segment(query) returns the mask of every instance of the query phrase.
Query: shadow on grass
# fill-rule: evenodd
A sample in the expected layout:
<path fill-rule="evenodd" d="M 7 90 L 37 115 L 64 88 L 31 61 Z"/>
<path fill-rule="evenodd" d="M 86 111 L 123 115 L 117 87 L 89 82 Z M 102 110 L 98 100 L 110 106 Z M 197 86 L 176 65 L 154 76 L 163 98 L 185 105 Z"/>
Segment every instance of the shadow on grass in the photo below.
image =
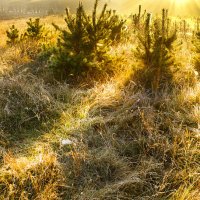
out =
<path fill-rule="evenodd" d="M 23 141 L 24 140 L 28 141 L 30 139 L 37 138 L 45 132 L 49 131 L 53 126 L 55 120 L 59 119 L 62 112 L 65 106 L 65 104 L 69 102 L 71 97 L 71 92 L 67 84 L 61 84 L 57 82 L 52 81 L 51 83 L 47 82 L 43 79 L 44 73 L 46 73 L 45 65 L 45 61 L 42 62 L 40 59 L 35 59 L 37 60 L 18 66 L 14 67 L 13 70 L 8 73 L 3 75 L 0 79 L 0 129 L 6 136 L 10 147 L 16 146 L 17 144 L 22 145 Z"/>

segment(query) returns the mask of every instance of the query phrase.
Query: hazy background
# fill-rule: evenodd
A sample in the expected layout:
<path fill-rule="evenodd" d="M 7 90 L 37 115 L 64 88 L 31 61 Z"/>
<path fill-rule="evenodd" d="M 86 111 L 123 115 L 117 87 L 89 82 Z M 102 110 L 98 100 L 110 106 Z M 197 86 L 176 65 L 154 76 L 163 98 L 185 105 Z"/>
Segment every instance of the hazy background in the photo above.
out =
<path fill-rule="evenodd" d="M 79 0 L 0 0 L 0 10 L 1 16 L 11 15 L 15 16 L 26 15 L 43 15 L 57 13 L 63 13 L 65 8 L 69 7 L 73 13 L 78 4 Z M 150 12 L 159 12 L 163 8 L 169 8 L 171 14 L 182 15 L 200 15 L 200 4 L 200 0 L 186 0 L 185 4 L 181 3 L 177 3 L 177 1 L 171 0 L 100 0 L 100 4 L 107 2 L 112 9 L 117 9 L 118 12 L 122 12 L 128 14 L 136 12 L 139 4 L 143 5 L 143 8 Z M 94 0 L 82 0 L 85 6 L 88 11 L 92 11 L 93 3 L 94 5 Z"/>

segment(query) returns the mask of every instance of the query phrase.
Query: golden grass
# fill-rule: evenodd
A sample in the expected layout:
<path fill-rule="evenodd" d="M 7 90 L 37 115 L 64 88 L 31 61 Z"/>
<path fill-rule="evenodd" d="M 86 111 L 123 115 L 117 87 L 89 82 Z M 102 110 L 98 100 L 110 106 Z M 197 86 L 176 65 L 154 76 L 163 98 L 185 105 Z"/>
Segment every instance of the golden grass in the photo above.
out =
<path fill-rule="evenodd" d="M 168 88 L 155 97 L 149 95 L 131 79 L 140 64 L 135 59 L 132 51 L 136 47 L 129 43 L 112 48 L 110 53 L 120 57 L 115 64 L 116 72 L 113 77 L 109 77 L 102 83 L 96 83 L 93 87 L 87 88 L 84 84 L 72 87 L 64 83 L 49 82 L 45 77 L 45 72 L 33 73 L 31 64 L 31 71 L 28 65 L 25 69 L 19 66 L 35 61 L 28 55 L 21 56 L 21 50 L 19 46 L 10 48 L 5 45 L 5 36 L 4 32 L 13 22 L 20 27 L 24 28 L 26 19 L 13 21 L 9 20 L 1 23 L 2 52 L 0 60 L 0 87 L 1 91 L 0 124 L 7 119 L 7 124 L 12 124 L 13 120 L 9 115 L 3 115 L 8 111 L 6 105 L 19 102 L 19 110 L 11 110 L 15 121 L 17 116 L 25 120 L 23 117 L 26 112 L 25 106 L 29 107 L 38 118 L 42 114 L 47 115 L 47 120 L 39 120 L 40 125 L 27 123 L 28 128 L 22 126 L 25 130 L 20 130 L 18 123 L 14 130 L 12 126 L 4 129 L 0 125 L 0 199 L 34 199 L 43 200 L 72 199 L 82 200 L 147 199 L 196 200 L 200 198 L 200 169 L 199 164 L 200 148 L 200 84 L 198 75 L 193 76 L 195 72 L 192 59 L 193 55 L 190 49 L 185 50 L 185 45 L 176 57 L 180 60 L 178 64 L 180 68 L 174 75 L 174 82 L 178 85 L 172 89 Z M 62 25 L 62 18 L 54 16 L 42 20 L 51 29 L 49 24 L 53 21 L 58 24 Z M 28 45 L 23 48 L 38 49 L 37 44 Z M 47 111 L 59 112 L 59 115 L 51 116 Z M 62 142 L 67 139 L 73 143 L 67 145 Z M 190 59 L 185 58 L 189 55 Z"/>
<path fill-rule="evenodd" d="M 1 189 L 0 199 L 47 199 L 51 200 L 55 199 L 59 199 L 59 195 L 57 191 L 59 186 L 61 187 L 64 180 L 61 168 L 58 162 L 55 154 L 50 151 L 49 146 L 43 153 L 41 152 L 37 155 L 30 158 L 26 157 L 22 157 L 16 158 L 13 155 L 7 154 L 4 155 L 4 167 L 1 168 L 1 173 L 0 177 Z"/>

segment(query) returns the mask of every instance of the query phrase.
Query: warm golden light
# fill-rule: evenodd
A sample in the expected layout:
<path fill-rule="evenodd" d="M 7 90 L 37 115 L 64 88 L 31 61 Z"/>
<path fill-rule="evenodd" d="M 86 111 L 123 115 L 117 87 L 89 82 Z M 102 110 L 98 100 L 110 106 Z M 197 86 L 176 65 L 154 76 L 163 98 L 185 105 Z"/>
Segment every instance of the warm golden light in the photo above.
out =
<path fill-rule="evenodd" d="M 188 2 L 190 0 L 172 0 L 178 4 L 184 4 Z"/>
<path fill-rule="evenodd" d="M 123 0 L 125 1 L 117 0 L 107 0 L 107 1 L 110 5 L 111 6 L 115 8 L 119 11 L 128 12 L 137 12 L 139 4 L 140 5 L 142 5 L 144 9 L 148 10 L 148 12 L 156 13 L 160 13 L 160 10 L 163 8 L 169 9 L 169 13 L 172 15 L 180 15 L 178 16 L 185 15 L 199 15 L 200 11 L 200 1 L 198 0 L 162 0 L 164 1 L 158 0 Z"/>
<path fill-rule="evenodd" d="M 181 7 L 186 6 L 189 2 L 191 0 L 170 0 L 172 1 L 172 5 L 174 5 L 176 7 Z"/>
<path fill-rule="evenodd" d="M 183 15 L 181 14 L 186 15 L 197 14 L 199 11 L 200 6 L 199 5 L 199 1 L 197 0 L 170 0 L 169 10 L 170 9 L 174 11 L 173 15 L 174 14 Z"/>

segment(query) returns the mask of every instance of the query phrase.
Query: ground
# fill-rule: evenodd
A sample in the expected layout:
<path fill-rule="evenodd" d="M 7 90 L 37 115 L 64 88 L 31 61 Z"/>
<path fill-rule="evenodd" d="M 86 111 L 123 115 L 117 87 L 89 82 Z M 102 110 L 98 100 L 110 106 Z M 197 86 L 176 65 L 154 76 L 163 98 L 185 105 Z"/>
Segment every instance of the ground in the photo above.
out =
<path fill-rule="evenodd" d="M 38 59 L 37 54 L 40 43 L 27 42 L 22 46 L 18 45 L 10 47 L 6 43 L 6 31 L 10 25 L 15 24 L 22 32 L 25 28 L 27 19 L 0 21 L 0 151 L 0 199 L 36 199 L 40 200 L 73 199 L 81 200 L 104 199 L 110 200 L 119 199 L 151 199 L 196 200 L 200 198 L 200 148 L 200 86 L 199 75 L 195 68 L 193 59 L 196 54 L 189 34 L 188 38 L 189 42 L 183 39 L 175 55 L 176 65 L 181 69 L 174 71 L 173 81 L 176 86 L 172 88 L 164 88 L 158 95 L 151 95 L 143 88 L 138 86 L 134 78 L 137 70 L 142 64 L 134 56 L 135 44 L 130 40 L 125 43 L 113 46 L 109 53 L 119 57 L 115 64 L 118 68 L 112 77 L 108 76 L 104 80 L 96 81 L 86 81 L 73 85 L 69 83 L 54 81 L 48 69 L 48 62 Z M 56 43 L 56 33 L 51 24 L 53 22 L 64 27 L 63 16 L 45 17 L 42 21 L 50 32 L 49 40 Z"/>

